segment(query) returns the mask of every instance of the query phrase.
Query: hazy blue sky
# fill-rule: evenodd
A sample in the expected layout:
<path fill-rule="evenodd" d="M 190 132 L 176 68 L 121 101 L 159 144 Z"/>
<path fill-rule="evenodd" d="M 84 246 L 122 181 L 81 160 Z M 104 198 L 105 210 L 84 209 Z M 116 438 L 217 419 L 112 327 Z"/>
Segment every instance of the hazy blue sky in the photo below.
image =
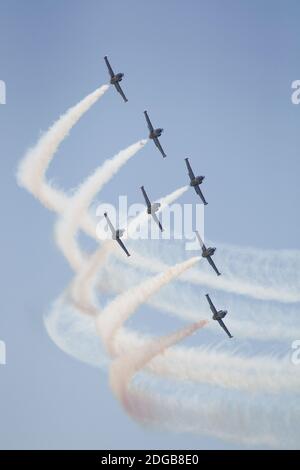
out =
<path fill-rule="evenodd" d="M 54 244 L 52 237 L 53 216 L 28 194 L 16 186 L 15 169 L 24 152 L 61 113 L 108 79 L 103 56 L 108 55 L 115 69 L 126 74 L 123 87 L 130 101 L 125 105 L 113 89 L 86 115 L 62 146 L 48 174 L 59 186 L 73 188 L 105 158 L 147 134 L 142 111 L 148 109 L 153 121 L 165 129 L 162 141 L 168 157 L 164 162 L 152 145 L 147 145 L 141 154 L 123 169 L 103 191 L 103 200 L 114 202 L 118 194 L 127 194 L 132 201 L 140 201 L 139 184 L 149 187 L 154 198 L 185 184 L 186 178 L 183 157 L 190 156 L 194 167 L 206 176 L 204 191 L 210 204 L 205 216 L 207 237 L 216 241 L 262 248 L 299 248 L 299 137 L 300 106 L 291 104 L 291 82 L 300 78 L 299 59 L 300 5 L 298 1 L 254 0 L 123 1 L 79 0 L 0 0 L 0 79 L 7 83 L 7 105 L 0 105 L 1 224 L 2 252 L 0 337 L 7 345 L 7 366 L 0 366 L 0 448 L 217 448 L 230 447 L 217 440 L 145 431 L 129 419 L 112 396 L 104 374 L 66 356 L 49 340 L 41 319 L 51 303 L 71 278 L 72 273 Z M 189 192 L 182 202 L 192 200 Z"/>

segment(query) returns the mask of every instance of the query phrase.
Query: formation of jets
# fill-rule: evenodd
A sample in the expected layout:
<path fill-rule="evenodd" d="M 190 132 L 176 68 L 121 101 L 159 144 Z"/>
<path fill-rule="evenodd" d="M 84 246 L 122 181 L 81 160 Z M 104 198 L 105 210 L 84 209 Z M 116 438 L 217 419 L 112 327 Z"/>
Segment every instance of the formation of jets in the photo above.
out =
<path fill-rule="evenodd" d="M 163 128 L 154 128 L 152 124 L 147 111 L 145 109 L 144 114 L 149 132 L 149 139 L 153 141 L 164 159 L 167 156 L 162 147 L 159 140 L 163 132 Z M 205 176 L 195 176 L 189 161 L 189 158 L 185 158 L 185 161 L 190 181 L 190 186 L 194 188 L 195 191 L 200 198 L 204 205 L 208 204 L 199 186 L 203 183 Z M 216 247 L 206 247 L 198 231 L 195 231 L 196 236 L 200 244 L 203 259 L 206 259 L 217 275 L 220 276 L 221 274 L 217 268 L 212 258 L 216 250 Z M 110 75 L 110 83 L 114 86 L 125 102 L 128 101 L 120 85 L 124 75 L 123 73 L 114 73 L 114 72 L 106 55 L 104 59 Z M 141 189 L 147 208 L 147 213 L 152 216 L 153 219 L 161 231 L 163 231 L 163 227 L 156 214 L 156 213 L 160 208 L 160 203 L 158 202 L 151 203 L 143 185 Z M 208 293 L 206 297 L 213 315 L 213 320 L 216 320 L 223 329 L 230 339 L 233 337 L 225 325 L 222 319 L 227 315 L 227 310 L 217 310 Z M 115 229 L 109 218 L 107 213 L 104 213 L 108 225 L 112 234 L 112 239 L 116 241 L 126 254 L 128 257 L 130 254 L 121 239 L 125 231 L 121 229 Z"/>

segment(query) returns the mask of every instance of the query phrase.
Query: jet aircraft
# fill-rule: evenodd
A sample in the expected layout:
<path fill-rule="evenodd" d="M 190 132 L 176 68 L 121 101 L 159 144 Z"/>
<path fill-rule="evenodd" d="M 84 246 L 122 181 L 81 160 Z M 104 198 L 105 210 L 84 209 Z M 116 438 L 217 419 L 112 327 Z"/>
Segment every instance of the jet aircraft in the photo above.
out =
<path fill-rule="evenodd" d="M 106 63 L 111 79 L 110 78 L 110 83 L 115 86 L 116 89 L 120 94 L 125 102 L 129 101 L 128 100 L 125 95 L 121 87 L 119 82 L 121 82 L 124 76 L 124 74 L 123 73 L 119 73 L 115 74 L 108 60 L 107 56 L 105 56 L 104 59 Z"/>
<path fill-rule="evenodd" d="M 160 137 L 163 131 L 163 129 L 161 128 L 154 129 L 149 117 L 147 111 L 144 111 L 144 113 L 147 123 L 149 131 L 149 138 L 154 142 L 156 146 L 159 150 L 164 158 L 166 157 L 166 155 L 162 147 L 158 138 Z"/>
<path fill-rule="evenodd" d="M 207 260 L 212 267 L 216 273 L 217 275 L 221 275 L 221 274 L 218 270 L 213 260 L 212 261 L 212 256 L 213 256 L 216 250 L 216 248 L 214 247 L 206 247 L 198 231 L 196 229 L 195 233 L 198 240 L 200 244 L 202 251 L 202 257 L 207 259 Z"/>
<path fill-rule="evenodd" d="M 163 228 L 156 214 L 156 213 L 159 209 L 161 205 L 159 202 L 151 203 L 147 194 L 144 188 L 144 186 L 141 186 L 141 190 L 143 194 L 147 207 L 147 213 L 152 216 L 154 220 L 159 227 L 162 232 L 163 230 Z"/>
<path fill-rule="evenodd" d="M 200 197 L 205 206 L 206 205 L 208 204 L 204 197 L 202 192 L 200 188 L 200 186 L 205 178 L 205 176 L 195 176 L 190 164 L 188 158 L 185 158 L 186 165 L 188 170 L 188 172 L 190 179 L 190 186 L 194 188 L 196 192 Z"/>
<path fill-rule="evenodd" d="M 104 215 L 107 221 L 109 227 L 112 233 L 112 239 L 117 241 L 117 242 L 127 255 L 128 256 L 130 256 L 130 254 L 121 240 L 121 238 L 123 235 L 124 234 L 124 230 L 122 229 L 118 229 L 116 230 L 113 226 L 109 218 L 107 213 L 105 211 Z"/>
<path fill-rule="evenodd" d="M 230 338 L 232 338 L 233 337 L 225 325 L 222 319 L 225 317 L 228 312 L 225 310 L 220 310 L 218 311 L 211 300 L 209 294 L 206 294 L 206 297 L 209 304 L 211 310 L 213 314 L 213 320 L 217 320 L 220 325 L 229 337 Z"/>

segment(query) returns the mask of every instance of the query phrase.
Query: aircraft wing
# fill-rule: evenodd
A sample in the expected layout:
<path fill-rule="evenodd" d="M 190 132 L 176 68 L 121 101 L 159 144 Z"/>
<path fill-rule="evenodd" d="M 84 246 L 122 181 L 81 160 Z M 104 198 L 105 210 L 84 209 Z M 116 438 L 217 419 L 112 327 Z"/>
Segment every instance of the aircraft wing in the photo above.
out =
<path fill-rule="evenodd" d="M 185 158 L 186 165 L 188 170 L 188 172 L 190 179 L 191 180 L 195 178 L 195 176 L 192 169 L 188 159 L 189 158 Z"/>
<path fill-rule="evenodd" d="M 216 320 L 218 321 L 220 325 L 229 337 L 229 338 L 233 338 L 233 337 L 222 320 L 223 319 L 218 319 L 220 320 Z"/>
<path fill-rule="evenodd" d="M 158 138 L 157 137 L 153 139 L 155 144 L 161 153 L 164 158 L 166 157 L 166 155 L 160 143 Z"/>
<path fill-rule="evenodd" d="M 144 186 L 141 187 L 141 188 L 146 204 L 149 209 L 151 208 L 151 203 L 144 188 Z"/>
<path fill-rule="evenodd" d="M 163 228 L 156 214 L 154 213 L 151 214 L 154 220 L 157 224 L 162 232 L 163 230 Z"/>
<path fill-rule="evenodd" d="M 217 314 L 217 310 L 210 298 L 209 294 L 206 294 L 206 297 L 208 301 L 211 311 L 215 314 Z"/>
<path fill-rule="evenodd" d="M 195 233 L 198 240 L 200 244 L 202 250 L 206 250 L 206 247 L 198 231 L 196 230 L 195 229 Z"/>
<path fill-rule="evenodd" d="M 222 274 L 218 271 L 218 270 L 211 256 L 208 256 L 207 259 L 209 263 L 212 267 L 218 276 Z"/>
<path fill-rule="evenodd" d="M 130 254 L 126 248 L 124 244 L 120 238 L 117 238 L 116 240 L 119 245 L 127 255 L 129 258 Z"/>
<path fill-rule="evenodd" d="M 104 213 L 104 215 L 107 221 L 109 227 L 111 231 L 113 236 L 115 236 L 116 231 L 115 230 L 115 229 L 112 224 L 107 214 L 108 213 Z"/>
<path fill-rule="evenodd" d="M 114 77 L 114 71 L 113 73 L 112 67 L 111 67 L 109 62 L 107 56 L 105 56 L 104 59 L 106 63 L 109 73 L 112 79 L 113 75 Z"/>
<path fill-rule="evenodd" d="M 125 95 L 119 83 L 120 82 L 117 82 L 114 84 L 117 90 L 120 94 L 122 97 L 124 101 L 125 102 L 129 101 L 128 100 Z"/>
<path fill-rule="evenodd" d="M 151 122 L 149 117 L 146 110 L 145 112 L 144 110 L 144 114 L 147 122 L 148 128 L 150 132 L 153 132 L 154 129 Z"/>
<path fill-rule="evenodd" d="M 194 188 L 196 192 L 200 197 L 202 201 L 205 204 L 203 205 L 207 205 L 208 204 L 204 197 L 204 196 L 199 186 L 198 184 L 198 186 L 194 186 Z"/>

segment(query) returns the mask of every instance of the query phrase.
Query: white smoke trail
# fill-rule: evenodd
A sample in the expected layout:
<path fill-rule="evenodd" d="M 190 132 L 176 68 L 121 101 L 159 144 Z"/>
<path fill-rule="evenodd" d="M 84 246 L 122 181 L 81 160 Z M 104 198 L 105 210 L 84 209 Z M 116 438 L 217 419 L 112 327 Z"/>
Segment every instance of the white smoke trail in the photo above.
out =
<path fill-rule="evenodd" d="M 160 393 L 150 392 L 148 383 L 148 390 L 130 383 L 136 374 L 152 362 L 155 357 L 157 361 L 162 354 L 172 354 L 173 350 L 171 346 L 203 326 L 207 323 L 203 321 L 187 327 L 170 335 L 150 341 L 142 346 L 137 347 L 132 345 L 114 360 L 110 368 L 110 384 L 115 395 L 122 404 L 128 414 L 142 424 L 158 426 L 173 432 L 190 432 L 208 435 L 236 442 L 242 442 L 248 446 L 253 445 L 266 445 L 272 447 L 288 447 L 297 444 L 296 436 L 299 431 L 299 413 L 290 413 L 279 411 L 269 397 L 266 404 L 252 399 L 242 400 L 237 395 L 234 406 L 232 399 L 223 391 L 221 396 L 215 398 L 212 390 L 209 394 L 207 389 L 200 396 L 199 392 L 193 396 L 181 395 L 174 391 L 174 384 L 171 392 L 164 396 Z M 174 362 L 175 369 L 182 362 Z M 205 365 L 205 360 L 199 366 Z"/>
<path fill-rule="evenodd" d="M 160 206 L 156 213 L 160 213 L 167 207 L 177 200 L 180 197 L 188 190 L 188 186 L 184 186 L 174 191 L 168 195 L 159 199 Z M 145 211 L 143 211 L 129 223 L 128 227 L 124 234 L 125 237 L 130 237 L 134 234 L 138 227 L 147 221 L 149 214 Z"/>
<path fill-rule="evenodd" d="M 216 277 L 215 273 L 194 269 L 188 272 L 181 278 L 182 282 L 188 282 L 196 285 L 200 285 L 231 293 L 247 296 L 260 300 L 272 300 L 287 303 L 291 303 L 300 302 L 300 282 L 295 282 L 299 276 L 298 273 L 292 271 L 284 281 L 280 281 L 275 285 L 270 285 L 274 270 L 269 259 L 265 260 L 264 270 L 266 270 L 266 275 L 262 283 L 258 283 L 253 274 L 248 280 L 246 274 L 242 280 L 240 277 L 241 272 L 244 271 L 244 262 L 248 267 L 248 271 L 258 269 L 263 263 L 258 259 L 256 263 L 255 257 L 259 254 L 259 250 L 251 250 L 251 259 L 243 261 L 242 257 L 238 263 L 236 260 L 235 248 L 228 248 L 229 253 L 226 253 L 226 258 L 219 254 L 219 264 L 224 266 L 222 276 Z M 155 273 L 167 268 L 167 264 L 162 261 L 145 246 L 140 249 L 136 245 L 134 258 L 131 260 L 131 264 L 138 268 L 142 266 L 150 272 Z M 285 260 L 283 254 L 278 253 L 270 256 L 277 257 L 278 263 L 284 264 Z M 247 248 L 243 252 L 243 257 L 246 258 L 246 253 L 250 253 Z M 286 279 L 292 280 L 289 286 Z M 299 256 L 295 255 L 296 261 Z M 265 266 L 270 266 L 267 270 Z M 299 269 L 300 267 L 300 258 L 299 260 Z M 120 258 L 119 254 L 116 255 Z"/>
<path fill-rule="evenodd" d="M 230 312 L 229 320 L 235 336 L 242 338 L 254 338 L 262 341 L 273 340 L 287 341 L 291 342 L 295 337 L 295 329 L 299 324 L 299 306 L 279 305 L 273 303 L 257 301 L 241 297 L 221 296 L 217 291 L 213 294 L 217 305 L 226 306 Z M 207 315 L 208 307 L 204 295 L 207 291 L 200 284 L 197 290 L 193 288 L 193 284 L 182 280 L 189 273 L 184 273 L 174 286 L 170 286 L 161 293 L 148 300 L 149 304 L 157 309 L 168 313 L 186 321 L 197 321 L 200 315 Z M 103 289 L 114 295 L 121 293 L 140 281 L 141 276 L 146 276 L 140 268 L 134 270 L 111 259 L 109 264 L 104 267 L 98 279 L 98 287 L 103 293 Z M 168 268 L 167 264 L 162 263 L 162 271 Z M 174 303 L 175 296 L 177 300 Z"/>
<path fill-rule="evenodd" d="M 227 276 L 217 280 L 213 275 L 197 270 L 187 273 L 187 280 L 183 276 L 182 281 L 188 280 L 198 285 L 203 284 L 217 289 L 249 296 L 257 299 L 270 300 L 275 300 L 283 302 L 300 302 L 300 283 L 299 279 L 300 267 L 300 255 L 299 251 L 286 250 L 265 252 L 258 250 L 235 247 L 225 247 L 224 254 L 220 259 L 221 263 L 227 270 Z M 35 146 L 28 151 L 18 168 L 17 177 L 19 185 L 24 187 L 39 199 L 47 208 L 63 214 L 67 206 L 69 199 L 65 193 L 53 187 L 45 181 L 45 173 L 54 155 L 62 141 L 77 122 L 104 93 L 108 89 L 108 85 L 103 85 L 66 112 L 39 140 Z M 138 253 L 131 262 L 155 272 L 164 269 L 159 260 L 152 256 L 152 260 Z M 87 213 L 81 220 L 82 228 L 91 236 L 96 239 L 95 223 Z"/>
<path fill-rule="evenodd" d="M 95 310 L 96 299 L 94 293 L 94 289 L 97 273 L 103 264 L 110 252 L 119 250 L 119 248 L 115 242 L 105 241 L 99 249 L 87 260 L 84 263 L 78 274 L 75 277 L 71 289 L 73 299 L 77 304 L 82 306 L 86 310 L 93 313 Z M 150 215 L 145 211 L 143 211 L 132 219 L 129 223 L 124 233 L 124 238 L 130 237 L 134 234 L 138 227 L 143 225 L 148 219 Z M 167 206 L 171 204 L 180 197 L 187 191 L 188 187 L 184 186 L 161 198 L 159 201 L 161 205 L 157 212 L 163 211 Z M 78 204 L 80 208 L 82 204 L 80 200 Z M 80 218 L 78 218 L 78 230 L 79 228 Z M 63 233 L 61 237 L 65 238 Z M 89 203 L 90 205 L 91 200 L 90 198 Z"/>
<path fill-rule="evenodd" d="M 111 387 L 118 400 L 122 403 L 127 412 L 136 418 L 140 421 L 144 421 L 145 413 L 149 414 L 149 407 L 136 407 L 136 398 L 132 399 L 130 388 L 130 383 L 134 376 L 138 371 L 142 369 L 156 356 L 163 353 L 170 347 L 177 343 L 186 337 L 191 335 L 200 328 L 204 327 L 207 322 L 202 321 L 183 328 L 170 335 L 153 340 L 142 347 L 136 348 L 132 347 L 128 349 L 126 353 L 114 360 L 111 365 L 109 374 Z"/>
<path fill-rule="evenodd" d="M 218 385 L 232 394 L 234 390 L 256 391 L 265 390 L 270 394 L 285 391 L 298 393 L 299 383 L 294 368 L 284 360 L 278 361 L 278 369 L 275 368 L 276 357 L 272 358 L 262 356 L 249 358 L 245 357 L 238 350 L 233 354 L 197 348 L 195 358 L 193 349 L 173 348 L 157 356 L 146 367 L 154 374 L 181 380 L 187 378 L 200 383 Z M 283 442 L 285 436 L 291 441 L 299 436 L 299 414 L 289 406 L 289 398 L 279 403 L 280 413 L 272 408 L 271 413 L 265 413 L 261 405 L 253 414 L 251 408 L 246 405 L 244 415 L 230 405 L 231 395 L 226 407 L 227 415 L 221 412 L 224 407 L 224 401 L 209 400 L 205 395 L 208 412 L 204 413 L 197 395 L 196 400 L 187 400 L 187 406 L 183 409 L 183 403 L 175 398 L 172 402 L 173 415 L 167 416 L 169 401 L 162 398 L 159 399 L 160 408 L 159 419 L 165 418 L 168 426 L 176 425 L 181 416 L 187 429 L 195 430 L 199 424 L 192 421 L 202 417 L 201 430 L 209 434 L 254 442 L 254 439 L 271 441 L 281 435 Z M 256 299 L 269 299 L 287 303 L 299 301 L 299 278 L 300 255 L 299 251 L 264 252 L 235 247 L 226 247 L 220 252 L 228 282 L 216 284 L 216 278 L 212 276 L 199 279 L 198 274 L 202 272 L 197 270 L 197 277 L 189 281 L 195 285 L 206 284 L 220 290 L 251 296 Z M 19 184 L 30 190 L 49 208 L 63 214 L 70 200 L 64 193 L 53 188 L 45 182 L 45 172 L 60 143 L 78 120 L 101 95 L 100 88 L 73 108 L 55 124 L 39 141 L 36 147 L 28 152 L 18 171 Z M 108 338 L 115 340 L 109 345 L 116 353 L 126 355 L 133 345 L 138 343 L 147 350 L 148 346 L 144 337 L 124 328 L 118 329 L 130 313 L 118 314 L 117 324 L 108 330 Z M 82 225 L 86 232 L 96 238 L 95 225 L 87 213 L 82 219 Z M 153 272 L 157 272 L 162 267 L 158 258 L 153 256 L 147 247 L 146 251 L 138 253 L 153 257 Z M 139 305 L 137 299 L 131 302 L 133 310 Z M 175 304 L 169 301 L 165 304 L 169 308 L 173 308 Z M 262 424 L 260 436 L 256 423 Z M 248 392 L 245 399 L 247 404 L 251 396 Z M 164 266 L 175 261 L 169 258 Z M 143 268 L 143 263 L 137 264 L 139 269 Z M 254 317 L 249 324 L 253 327 Z M 217 396 L 217 390 L 212 391 Z M 160 302 L 161 307 L 165 302 Z M 284 321 L 280 324 L 284 327 Z"/>
<path fill-rule="evenodd" d="M 67 200 L 66 195 L 58 190 L 53 188 L 44 181 L 46 172 L 49 165 L 60 144 L 66 137 L 72 128 L 78 121 L 104 94 L 108 89 L 110 85 L 104 85 L 88 95 L 76 105 L 72 107 L 51 126 L 42 136 L 34 147 L 28 151 L 18 168 L 17 177 L 19 185 L 24 187 L 36 197 L 49 209 L 59 212 L 63 209 Z"/>
<path fill-rule="evenodd" d="M 121 402 L 128 413 L 140 423 L 148 426 L 150 425 L 173 432 L 186 432 L 216 437 L 224 440 L 242 443 L 247 446 L 264 446 L 280 448 L 298 448 L 297 436 L 299 431 L 299 412 L 293 413 L 289 410 L 282 411 L 272 399 L 262 400 L 255 397 L 249 397 L 245 400 L 238 396 L 232 397 L 233 393 L 216 393 L 215 389 L 204 388 L 204 390 L 199 389 L 196 394 L 178 393 L 174 383 L 172 389 L 163 395 L 154 391 L 149 391 L 149 383 L 146 391 L 144 387 L 130 386 L 126 373 L 128 364 L 136 363 L 135 373 L 140 364 L 139 357 L 147 356 L 151 360 L 150 349 L 143 348 L 130 351 L 126 356 L 120 357 L 113 362 L 110 372 L 110 382 L 116 396 Z M 158 352 L 153 348 L 153 357 Z"/>
<path fill-rule="evenodd" d="M 63 216 L 56 225 L 55 230 L 55 238 L 59 247 L 74 270 L 78 272 L 84 261 L 77 240 L 77 233 L 80 227 L 82 219 L 87 212 L 92 200 L 96 195 L 124 165 L 147 143 L 147 140 L 142 140 L 121 151 L 112 158 L 107 160 L 90 175 L 79 188 L 70 201 L 66 210 Z"/>
<path fill-rule="evenodd" d="M 164 370 L 163 374 L 166 375 L 164 376 L 169 375 L 165 373 L 168 372 L 176 370 L 176 367 L 174 367 L 174 361 L 168 371 Z M 138 301 L 133 299 L 133 300 L 132 306 L 134 310 L 138 304 Z M 122 303 L 122 302 L 118 304 L 115 300 L 112 304 L 115 308 L 119 306 L 120 307 Z M 191 378 L 186 376 L 186 372 L 185 370 L 185 375 L 184 375 L 179 376 L 181 380 L 183 378 Z M 257 390 L 257 377 L 255 377 L 254 381 L 255 385 L 255 389 Z M 127 312 L 127 317 L 125 312 L 125 319 L 131 314 L 126 308 Z M 217 430 L 213 428 L 213 433 L 214 435 L 218 434 Z M 224 438 L 225 436 L 224 431 L 220 432 Z M 264 442 L 265 439 L 266 442 L 266 437 L 264 437 L 264 439 L 261 439 L 260 442 Z M 117 333 L 115 329 L 114 332 L 112 332 L 111 336 L 114 336 L 114 333 Z M 296 383 L 293 385 L 296 385 L 296 390 L 299 386 L 300 385 Z M 248 441 L 249 443 L 249 439 L 253 439 L 253 436 L 248 437 Z M 268 439 L 274 439 L 274 436 L 269 437 Z M 184 351 L 184 355 L 182 356 L 186 357 L 186 351 Z M 219 362 L 220 358 L 221 357 L 217 357 L 217 361 Z M 228 369 L 227 372 L 225 369 L 225 375 L 223 371 L 223 373 L 226 377 L 226 372 L 228 373 Z M 110 312 L 112 312 L 111 311 L 108 306 L 108 310 L 105 310 Z M 181 363 L 178 361 L 176 361 L 176 365 L 177 364 Z M 154 369 L 154 372 L 157 373 L 157 369 Z M 124 304 L 126 301 L 126 299 L 124 303 L 124 297 L 122 297 Z M 135 404 L 136 406 L 136 401 L 137 397 L 135 397 Z M 282 381 L 285 382 L 285 376 Z M 220 385 L 224 386 L 224 382 Z M 145 347 L 145 343 L 144 342 L 143 347 Z M 224 364 L 223 360 L 220 362 Z M 239 428 L 238 433 L 240 433 L 240 429 Z M 239 378 L 239 383 L 241 379 L 242 378 Z M 124 355 L 127 352 L 123 352 Z M 215 373 L 215 371 L 217 369 L 213 369 Z M 141 393 L 139 397 L 140 399 L 141 397 Z M 201 367 L 201 364 L 198 365 Z M 232 387 L 232 384 L 228 385 L 230 386 L 231 385 Z M 257 367 L 257 363 L 256 361 L 256 365 Z M 218 375 L 220 374 L 216 374 L 214 375 Z M 168 401 L 168 405 L 169 407 L 169 403 Z M 236 440 L 236 436 L 235 434 L 235 438 Z M 178 406 L 178 402 L 177 405 L 175 406 Z M 289 384 L 291 384 L 290 381 Z M 159 416 L 161 416 L 160 413 Z M 111 308 L 111 303 L 110 305 Z M 109 343 L 109 338 L 108 341 Z M 132 347 L 132 342 L 131 345 Z M 111 346 L 112 348 L 112 343 Z M 219 378 L 220 380 L 220 375 Z M 243 376 L 242 379 L 243 381 Z M 232 434 L 232 429 L 231 432 Z"/>
<path fill-rule="evenodd" d="M 251 393 L 267 393 L 274 395 L 283 392 L 297 393 L 300 386 L 300 379 L 289 357 L 280 358 L 275 356 L 259 354 L 253 354 L 249 357 L 235 347 L 233 351 L 226 351 L 215 344 L 186 348 L 180 347 L 175 347 L 154 359 L 147 365 L 146 370 L 154 375 L 174 380 L 198 384 L 207 384 L 234 391 L 241 391 Z M 49 315 L 44 319 L 48 333 L 54 342 L 65 352 L 94 366 L 107 365 L 107 360 L 105 355 L 97 341 L 98 337 L 94 328 L 94 320 L 83 315 L 81 309 L 76 310 L 66 297 L 62 296 L 54 305 Z M 114 346 L 115 356 L 126 356 L 127 352 L 132 348 L 138 349 L 150 346 L 153 340 L 151 336 L 137 332 L 126 327 L 121 329 L 115 337 Z"/>
<path fill-rule="evenodd" d="M 161 407 L 157 407 L 158 400 L 151 397 L 140 390 L 136 391 L 129 388 L 130 381 L 136 373 L 150 362 L 154 357 L 159 355 L 171 346 L 205 325 L 207 321 L 201 321 L 166 337 L 143 344 L 143 347 L 135 348 L 131 345 L 127 351 L 120 354 L 118 359 L 114 361 L 110 369 L 110 384 L 116 396 L 121 402 L 129 414 L 142 422 L 155 422 L 161 424 L 170 420 L 160 411 L 167 403 L 170 410 L 170 399 L 165 400 L 158 396 Z M 133 288 L 128 292 L 119 296 L 109 304 L 97 320 L 97 330 L 103 340 L 105 346 L 111 355 L 116 355 L 116 350 L 114 344 L 115 337 L 125 321 L 134 313 L 138 306 L 157 290 L 197 262 L 197 258 L 171 268 L 167 271 L 158 276 L 153 277 Z M 172 415 L 176 415 L 179 404 L 175 404 Z M 213 425 L 213 435 L 220 431 Z M 262 443 L 271 439 L 264 435 Z M 174 363 L 172 369 L 176 370 L 178 363 Z M 222 428 L 221 435 L 228 437 Z M 252 440 L 258 434 L 252 433 Z M 186 400 L 179 407 L 180 409 L 185 404 Z M 241 425 L 238 430 L 238 436 L 241 431 Z M 204 406 L 200 402 L 202 411 Z M 176 422 L 178 427 L 178 418 Z"/>
<path fill-rule="evenodd" d="M 146 300 L 163 286 L 166 285 L 185 271 L 197 263 L 200 259 L 199 257 L 195 257 L 171 267 L 159 274 L 146 280 L 124 293 L 118 296 L 106 306 L 96 320 L 97 331 L 102 339 L 105 346 L 111 355 L 115 355 L 114 345 L 115 335 L 122 325 L 136 310 L 140 305 L 146 302 Z"/>
<path fill-rule="evenodd" d="M 247 358 L 232 357 L 221 354 L 217 351 L 211 351 L 215 357 L 213 361 L 207 361 L 208 355 L 201 354 L 195 359 L 192 354 L 196 352 L 185 348 L 167 349 L 163 355 L 159 355 L 159 343 L 154 340 L 144 341 L 140 334 L 135 342 L 135 334 L 131 335 L 123 330 L 122 335 L 127 339 L 121 350 L 116 344 L 112 349 L 119 359 L 114 363 L 110 375 L 112 385 L 116 394 L 122 401 L 128 412 L 141 421 L 148 424 L 154 424 L 172 430 L 196 432 L 217 436 L 221 438 L 257 445 L 265 444 L 273 446 L 285 446 L 287 437 L 289 445 L 294 438 L 293 434 L 297 427 L 298 418 L 296 414 L 288 416 L 288 411 L 284 411 L 284 415 L 275 409 L 268 410 L 267 406 L 247 400 L 233 408 L 223 391 L 222 399 L 216 400 L 211 394 L 202 399 L 198 395 L 193 398 L 186 396 L 185 397 L 152 395 L 142 390 L 129 389 L 129 382 L 136 371 L 147 363 L 149 370 L 166 378 L 175 378 L 189 382 L 202 380 L 206 383 L 228 387 L 231 391 L 234 386 L 229 380 L 237 373 L 237 389 L 246 389 L 252 383 L 254 390 L 258 391 L 258 385 L 263 385 L 269 393 L 275 390 L 274 385 L 278 384 L 272 370 L 265 360 L 265 369 L 261 367 L 263 360 L 252 358 L 252 366 L 248 369 L 247 364 L 251 363 Z M 120 320 L 125 321 L 134 310 L 129 312 L 123 296 L 117 301 L 112 301 L 113 309 L 107 310 L 107 315 L 117 313 L 117 317 L 106 337 L 106 347 L 112 348 L 112 339 L 116 333 L 116 324 L 121 327 Z M 284 416 L 284 422 L 289 422 L 288 429 L 284 426 L 276 426 Z M 150 291 L 151 282 L 147 281 L 144 285 L 147 296 Z M 228 375 L 229 370 L 234 366 L 232 359 L 236 361 L 234 373 Z M 295 391 L 299 390 L 299 381 L 294 380 Z M 131 309 L 135 308 L 137 304 L 133 298 Z M 191 420 L 192 410 L 198 419 Z M 281 377 L 281 385 L 285 383 L 287 377 Z M 272 404 L 273 398 L 269 397 L 267 402 Z M 124 308 L 124 313 L 120 312 L 118 308 Z M 262 428 L 265 432 L 257 432 Z"/>
<path fill-rule="evenodd" d="M 74 278 L 70 287 L 70 293 L 71 301 L 81 307 L 82 312 L 94 315 L 99 312 L 99 307 L 97 297 L 95 293 L 96 274 L 105 261 L 109 254 L 114 250 L 116 241 L 112 240 L 106 240 L 99 249 L 96 250 L 83 264 L 81 268 Z"/>
<path fill-rule="evenodd" d="M 214 352 L 201 351 L 193 356 L 192 350 L 183 349 L 181 353 L 172 352 L 176 358 L 172 356 L 164 362 L 167 352 L 164 356 L 162 369 L 154 367 L 153 372 L 163 376 L 176 377 L 182 380 L 192 380 L 249 390 L 259 390 L 263 387 L 276 393 L 280 390 L 289 390 L 296 391 L 300 385 L 300 380 L 294 373 L 294 369 L 287 359 L 282 360 L 267 358 L 260 363 L 266 371 L 272 371 L 272 381 L 260 377 L 262 368 L 257 372 L 257 360 L 241 358 L 231 354 L 222 356 L 218 350 L 217 355 L 217 361 L 221 358 L 220 365 L 214 359 Z M 196 257 L 169 268 L 160 274 L 145 280 L 119 295 L 108 305 L 96 319 L 97 330 L 109 354 L 113 356 L 117 354 L 123 356 L 131 347 L 132 336 L 126 339 L 126 334 L 122 333 L 126 343 L 126 348 L 116 349 L 116 339 L 122 330 L 123 324 L 133 314 L 139 306 L 147 301 L 153 294 L 189 269 L 201 259 Z M 139 339 L 146 351 L 150 343 L 144 340 L 140 334 Z M 209 366 L 214 362 L 213 367 L 204 366 L 209 362 Z M 248 364 L 248 369 L 246 374 L 244 369 Z M 207 361 L 207 356 L 210 356 L 210 361 Z M 242 374 L 238 369 L 242 367 Z M 176 291 L 173 296 L 176 300 Z"/>
<path fill-rule="evenodd" d="M 129 293 L 127 293 L 114 301 L 109 306 L 106 311 L 109 316 L 109 320 L 112 320 L 111 315 L 113 309 L 119 308 L 123 305 L 128 305 L 126 301 L 131 295 L 135 296 L 141 289 L 140 285 L 138 289 L 134 289 Z M 133 297 L 131 306 L 129 308 L 125 308 L 125 316 L 122 312 L 123 318 L 123 322 L 131 314 L 133 313 L 138 303 L 142 301 L 140 297 L 140 292 L 135 300 Z M 149 284 L 149 281 L 143 284 L 142 288 L 144 288 L 148 295 L 154 292 L 151 290 L 150 285 L 155 285 L 155 281 L 154 283 L 152 278 Z M 116 330 L 112 330 L 115 332 L 111 332 L 110 339 L 107 340 L 108 344 L 111 343 L 112 348 L 112 338 L 116 332 Z M 144 343 L 144 349 L 148 352 L 147 345 Z M 118 314 L 120 322 L 120 310 Z M 136 408 L 136 399 L 135 401 L 135 410 Z M 126 355 L 125 351 L 122 355 Z M 118 327 L 121 327 L 120 323 Z M 103 326 L 101 325 L 101 331 Z M 174 369 L 174 365 L 171 370 Z M 165 373 L 167 371 L 164 371 L 164 375 Z M 148 350 L 151 351 L 151 348 Z M 116 326 L 115 324 L 115 328 L 117 328 Z M 180 378 L 182 379 L 182 375 Z M 124 375 L 124 369 L 123 372 Z M 124 393 L 124 387 L 123 390 Z M 102 333 L 103 335 L 103 330 Z M 186 350 L 185 353 L 186 355 Z M 128 399 L 128 394 L 127 397 Z"/>
<path fill-rule="evenodd" d="M 300 302 L 300 284 L 299 280 L 300 266 L 300 255 L 299 251 L 286 250 L 269 252 L 265 252 L 236 247 L 227 247 L 224 258 L 220 260 L 228 271 L 226 278 L 216 280 L 215 276 L 198 270 L 187 274 L 189 281 L 199 285 L 203 284 L 221 290 L 251 296 L 256 299 L 271 300 L 286 302 Z M 108 85 L 103 85 L 66 112 L 39 140 L 35 146 L 28 151 L 18 168 L 17 177 L 19 185 L 24 187 L 39 199 L 41 203 L 51 210 L 63 214 L 67 206 L 69 199 L 65 193 L 53 187 L 45 181 L 45 173 L 53 157 L 59 146 L 71 129 L 77 122 L 104 93 L 108 89 Z M 162 267 L 160 262 L 154 257 L 150 262 L 148 257 L 136 256 L 132 262 L 158 273 Z M 87 234 L 96 239 L 95 223 L 87 213 L 81 220 L 81 225 Z M 275 286 L 271 279 L 277 279 Z"/>

